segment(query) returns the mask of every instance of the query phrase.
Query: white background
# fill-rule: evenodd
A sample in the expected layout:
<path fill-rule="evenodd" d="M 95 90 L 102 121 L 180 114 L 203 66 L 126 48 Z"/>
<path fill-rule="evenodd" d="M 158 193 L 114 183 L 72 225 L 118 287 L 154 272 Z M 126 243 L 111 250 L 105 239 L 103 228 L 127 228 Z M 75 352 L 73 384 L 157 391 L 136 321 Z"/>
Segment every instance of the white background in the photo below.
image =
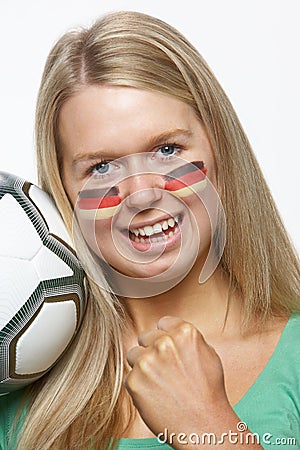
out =
<path fill-rule="evenodd" d="M 300 0 L 119 0 L 104 1 L 88 0 L 17 0 L 2 0 L 0 7 L 0 39 L 1 59 L 0 82 L 1 95 L 0 112 L 1 136 L 0 169 L 22 176 L 32 182 L 36 182 L 36 174 L 33 144 L 34 111 L 37 92 L 45 60 L 52 45 L 67 29 L 83 25 L 89 25 L 97 17 L 105 12 L 123 9 L 135 10 L 148 13 L 167 21 L 181 31 L 197 47 L 209 64 L 231 100 L 247 133 L 289 233 L 300 253 L 299 169 L 300 165 L 299 130 L 300 114 L 300 70 L 299 63 L 300 51 Z"/>

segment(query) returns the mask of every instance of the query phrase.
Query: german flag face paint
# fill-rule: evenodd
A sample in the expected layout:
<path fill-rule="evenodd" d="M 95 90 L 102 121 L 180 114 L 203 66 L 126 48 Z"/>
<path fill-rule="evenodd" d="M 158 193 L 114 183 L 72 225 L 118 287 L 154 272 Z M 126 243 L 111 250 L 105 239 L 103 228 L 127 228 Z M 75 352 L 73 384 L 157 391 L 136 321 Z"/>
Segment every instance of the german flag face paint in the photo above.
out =
<path fill-rule="evenodd" d="M 164 176 L 166 181 L 164 188 L 169 191 L 173 194 L 181 198 L 186 197 L 196 192 L 203 190 L 206 186 L 207 182 L 206 175 L 207 170 L 204 166 L 203 161 L 196 161 L 194 162 L 185 164 L 182 166 L 170 172 Z"/>
<path fill-rule="evenodd" d="M 82 219 L 91 220 L 109 219 L 113 217 L 118 210 L 122 200 L 119 194 L 120 190 L 119 185 L 110 188 L 102 189 L 85 189 L 79 192 L 77 207 L 79 213 Z M 180 198 L 184 198 L 202 190 L 206 187 L 207 183 L 206 174 L 207 170 L 204 166 L 203 161 L 194 161 L 196 162 L 186 163 L 164 175 L 160 175 L 165 179 L 164 189 Z"/>
<path fill-rule="evenodd" d="M 119 188 L 116 186 L 109 189 L 88 189 L 80 191 L 77 206 L 78 210 L 80 213 L 81 218 L 91 220 L 108 219 L 112 217 L 117 211 L 121 202 L 121 199 L 119 195 Z"/>

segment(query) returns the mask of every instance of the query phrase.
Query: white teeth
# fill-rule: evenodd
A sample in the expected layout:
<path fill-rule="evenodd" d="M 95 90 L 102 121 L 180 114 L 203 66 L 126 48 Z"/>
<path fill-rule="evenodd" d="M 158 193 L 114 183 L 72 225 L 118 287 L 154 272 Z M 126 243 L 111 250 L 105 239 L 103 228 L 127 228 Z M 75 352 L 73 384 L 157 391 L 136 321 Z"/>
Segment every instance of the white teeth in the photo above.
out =
<path fill-rule="evenodd" d="M 164 221 L 155 223 L 153 226 L 148 225 L 142 228 L 134 229 L 130 230 L 136 237 L 141 236 L 151 236 L 154 234 L 158 234 L 162 232 L 162 231 L 166 231 L 169 227 L 172 228 L 176 225 L 175 224 L 179 223 L 179 216 L 174 217 Z M 161 238 L 164 239 L 164 237 Z"/>
<path fill-rule="evenodd" d="M 150 239 L 152 243 L 164 241 L 166 241 L 167 237 L 166 236 L 162 236 L 156 237 L 152 236 Z M 149 244 L 149 240 L 147 240 L 143 238 L 134 237 L 134 241 L 137 243 L 143 243 L 148 242 Z M 169 237 L 172 237 L 173 233 L 171 231 L 169 234 Z"/>
<path fill-rule="evenodd" d="M 168 224 L 170 227 L 174 227 L 175 223 L 174 219 L 173 218 L 169 218 L 171 219 L 168 219 Z"/>
<path fill-rule="evenodd" d="M 137 230 L 138 232 L 141 236 L 145 236 L 145 231 L 142 229 L 140 228 Z"/>
<path fill-rule="evenodd" d="M 145 235 L 148 236 L 149 236 L 153 234 L 153 230 L 152 226 L 146 226 L 144 227 Z"/>
<path fill-rule="evenodd" d="M 164 221 L 162 225 L 162 229 L 165 230 L 169 229 L 168 228 L 168 222 L 166 221 Z"/>
<path fill-rule="evenodd" d="M 158 233 L 162 232 L 162 227 L 160 223 L 157 223 L 153 225 L 153 227 L 154 233 Z"/>

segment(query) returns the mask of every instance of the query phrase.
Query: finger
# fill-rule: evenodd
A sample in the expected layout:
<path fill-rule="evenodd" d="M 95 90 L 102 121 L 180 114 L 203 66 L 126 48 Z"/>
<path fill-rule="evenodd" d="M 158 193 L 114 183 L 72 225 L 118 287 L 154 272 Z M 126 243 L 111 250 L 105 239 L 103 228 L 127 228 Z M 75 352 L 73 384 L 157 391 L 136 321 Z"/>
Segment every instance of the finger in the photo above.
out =
<path fill-rule="evenodd" d="M 165 332 L 171 336 L 176 342 L 180 344 L 180 342 L 184 343 L 187 339 L 191 341 L 196 340 L 204 344 L 208 345 L 205 340 L 201 332 L 190 322 L 184 320 L 180 318 L 172 316 L 163 316 L 159 321 L 157 325 L 158 329 Z"/>
<path fill-rule="evenodd" d="M 178 317 L 172 316 L 164 316 L 158 321 L 157 326 L 157 328 L 160 330 L 167 332 L 171 331 L 175 328 L 182 324 L 187 323 L 189 323 Z"/>
<path fill-rule="evenodd" d="M 127 361 L 131 368 L 132 367 L 133 367 L 139 357 L 141 357 L 145 350 L 143 347 L 137 346 L 136 347 L 132 347 L 128 352 L 126 356 Z"/>
<path fill-rule="evenodd" d="M 139 334 L 138 339 L 139 346 L 140 345 L 144 347 L 147 347 L 153 344 L 156 339 L 164 335 L 166 335 L 166 332 L 162 330 L 155 329 L 151 329 L 151 330 L 146 331 Z"/>

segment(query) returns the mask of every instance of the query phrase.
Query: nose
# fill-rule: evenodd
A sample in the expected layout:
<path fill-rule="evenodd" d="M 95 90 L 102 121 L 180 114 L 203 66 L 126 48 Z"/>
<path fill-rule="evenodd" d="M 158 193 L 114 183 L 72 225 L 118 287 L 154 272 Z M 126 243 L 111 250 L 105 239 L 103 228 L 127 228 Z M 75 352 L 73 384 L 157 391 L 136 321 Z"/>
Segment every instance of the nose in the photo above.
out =
<path fill-rule="evenodd" d="M 124 194 L 126 205 L 131 208 L 134 208 L 139 210 L 143 210 L 147 208 L 155 207 L 158 201 L 161 200 L 163 193 L 162 189 L 164 185 L 163 180 L 161 176 L 157 174 L 151 174 L 140 174 L 134 175 L 128 178 L 124 184 Z"/>

